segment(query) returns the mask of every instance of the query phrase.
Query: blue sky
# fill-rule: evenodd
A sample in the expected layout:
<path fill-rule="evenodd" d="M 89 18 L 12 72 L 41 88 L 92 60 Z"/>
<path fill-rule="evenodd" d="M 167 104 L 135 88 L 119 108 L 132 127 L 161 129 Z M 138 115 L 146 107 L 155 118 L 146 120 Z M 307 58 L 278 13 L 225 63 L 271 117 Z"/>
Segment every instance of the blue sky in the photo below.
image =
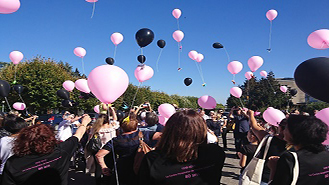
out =
<path fill-rule="evenodd" d="M 39 55 L 67 62 L 82 71 L 81 60 L 73 54 L 73 49 L 78 46 L 84 47 L 87 51 L 85 62 L 86 74 L 94 68 L 105 63 L 105 57 L 113 57 L 114 46 L 110 40 L 110 35 L 114 32 L 121 32 L 124 36 L 124 41 L 118 46 L 115 64 L 125 70 L 130 78 L 130 82 L 137 86 L 138 82 L 134 76 L 134 70 L 139 63 L 136 58 L 141 53 L 135 39 L 135 33 L 142 28 L 148 28 L 154 31 L 156 40 L 144 49 L 144 54 L 147 59 L 145 64 L 151 66 L 155 71 L 153 78 L 143 83 L 153 90 L 163 91 L 169 94 L 189 95 L 199 97 L 206 94 L 214 97 L 218 103 L 225 103 L 232 85 L 232 76 L 227 70 L 228 61 L 224 50 L 216 50 L 211 47 L 214 42 L 220 42 L 225 46 L 232 60 L 237 60 L 243 63 L 244 69 L 236 77 L 237 84 L 242 84 L 244 80 L 244 73 L 249 70 L 247 62 L 251 56 L 258 55 L 264 59 L 264 65 L 255 73 L 258 78 L 260 70 L 273 71 L 277 77 L 293 77 L 294 70 L 302 62 L 310 58 L 321 56 L 328 56 L 328 50 L 316 50 L 307 45 L 307 38 L 310 33 L 318 29 L 329 29 L 329 0 L 323 0 L 262 0 L 161 0 L 98 0 L 94 17 L 91 20 L 92 4 L 81 0 L 22 0 L 20 9 L 15 13 L 6 15 L 0 14 L 1 27 L 0 32 L 0 61 L 9 62 L 9 53 L 13 50 L 18 50 L 24 53 L 26 59 Z M 181 59 L 182 71 L 177 72 L 177 60 L 178 56 L 177 43 L 172 39 L 172 34 L 177 28 L 176 19 L 170 14 L 174 8 L 180 8 L 183 13 L 180 19 L 180 28 L 186 34 L 182 42 L 183 48 Z M 202 82 L 194 62 L 187 57 L 190 50 L 196 50 L 206 56 L 201 65 L 207 87 L 202 87 Z M 264 15 L 270 9 L 278 10 L 278 17 L 273 21 L 272 52 L 268 54 L 266 50 L 268 46 L 269 22 Z M 159 63 L 159 72 L 156 71 L 156 61 L 160 50 L 155 43 L 160 39 L 164 39 L 167 43 Z M 192 86 L 186 87 L 182 81 L 187 77 L 193 78 Z"/>

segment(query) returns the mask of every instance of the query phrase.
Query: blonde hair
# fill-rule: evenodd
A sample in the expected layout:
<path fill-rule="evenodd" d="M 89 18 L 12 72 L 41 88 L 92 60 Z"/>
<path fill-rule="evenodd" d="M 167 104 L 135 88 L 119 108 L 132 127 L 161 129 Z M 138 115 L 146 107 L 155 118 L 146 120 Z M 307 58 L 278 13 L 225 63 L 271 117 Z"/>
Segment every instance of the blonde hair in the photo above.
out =
<path fill-rule="evenodd" d="M 99 132 L 99 131 L 104 124 L 108 124 L 109 123 L 109 119 L 107 115 L 108 114 L 100 114 L 95 123 L 93 124 L 92 129 L 93 132 L 92 133 L 93 135 Z"/>

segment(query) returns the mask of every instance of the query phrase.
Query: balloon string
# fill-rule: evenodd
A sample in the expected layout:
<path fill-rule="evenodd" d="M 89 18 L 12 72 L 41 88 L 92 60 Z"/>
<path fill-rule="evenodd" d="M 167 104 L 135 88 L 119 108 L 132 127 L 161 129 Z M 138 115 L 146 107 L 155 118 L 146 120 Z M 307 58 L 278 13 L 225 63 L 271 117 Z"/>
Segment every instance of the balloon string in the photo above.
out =
<path fill-rule="evenodd" d="M 94 15 L 95 9 L 95 7 L 96 1 L 94 1 L 92 13 L 91 18 L 92 19 Z"/>
<path fill-rule="evenodd" d="M 158 63 L 162 54 L 163 49 L 161 49 L 157 60 L 156 65 L 157 72 L 159 72 L 158 65 Z"/>
<path fill-rule="evenodd" d="M 242 108 L 244 108 L 244 104 L 242 102 L 240 97 L 239 99 L 242 106 Z"/>
<path fill-rule="evenodd" d="M 235 81 L 235 74 L 233 74 L 233 82 L 236 82 Z M 236 83 L 234 83 L 234 84 L 235 84 Z"/>
<path fill-rule="evenodd" d="M 143 55 L 143 48 L 141 48 L 141 55 Z"/>
<path fill-rule="evenodd" d="M 230 57 L 225 47 L 224 48 L 224 49 L 226 53 L 228 60 L 229 63 L 230 61 Z"/>
<path fill-rule="evenodd" d="M 131 106 L 131 110 L 133 106 L 138 92 L 141 86 L 142 82 L 139 82 L 139 84 L 135 94 L 133 98 L 133 99 Z"/>
<path fill-rule="evenodd" d="M 177 19 L 177 24 L 178 30 L 180 30 L 179 21 L 179 19 Z"/>
<path fill-rule="evenodd" d="M 180 48 L 180 43 L 178 41 L 178 69 L 180 69 L 180 51 L 181 53 Z"/>
<path fill-rule="evenodd" d="M 321 48 L 322 49 L 326 43 L 327 42 L 323 41 Z"/>
<path fill-rule="evenodd" d="M 83 58 L 82 56 L 82 63 L 83 75 L 85 75 L 84 63 Z"/>
<path fill-rule="evenodd" d="M 24 100 L 23 99 L 20 94 L 18 94 L 22 102 L 25 104 Z"/>
<path fill-rule="evenodd" d="M 5 98 L 6 102 L 11 112 L 11 110 L 12 110 L 7 98 L 6 96 Z"/>
<path fill-rule="evenodd" d="M 196 66 L 198 70 L 200 76 L 203 83 L 205 83 L 203 78 L 202 75 L 201 71 L 196 61 L 195 62 Z"/>
<path fill-rule="evenodd" d="M 15 64 L 15 71 L 14 82 L 16 82 L 16 78 L 17 68 L 18 63 L 16 66 Z"/>
<path fill-rule="evenodd" d="M 205 82 L 202 70 L 201 63 L 198 63 L 200 69 L 201 77 L 204 84 Z"/>
<path fill-rule="evenodd" d="M 272 28 L 272 21 L 270 21 L 270 26 L 269 39 L 269 46 L 268 50 L 270 53 L 271 49 L 271 42 Z"/>
<path fill-rule="evenodd" d="M 115 45 L 114 54 L 114 61 L 116 57 L 117 48 L 117 45 Z"/>

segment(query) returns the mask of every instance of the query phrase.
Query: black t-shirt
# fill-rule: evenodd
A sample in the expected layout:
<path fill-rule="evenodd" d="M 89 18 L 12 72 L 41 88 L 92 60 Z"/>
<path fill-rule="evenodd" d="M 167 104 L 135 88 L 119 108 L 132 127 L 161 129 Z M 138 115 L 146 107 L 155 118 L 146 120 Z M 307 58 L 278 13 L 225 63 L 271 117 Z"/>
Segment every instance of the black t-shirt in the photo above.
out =
<path fill-rule="evenodd" d="M 317 154 L 311 152 L 303 149 L 296 152 L 298 157 L 299 169 L 299 174 L 298 179 L 296 185 L 329 185 L 329 152 L 325 151 L 321 152 Z M 293 179 L 293 169 L 295 164 L 295 160 L 293 156 L 290 152 L 285 152 L 278 161 L 275 175 L 271 185 L 290 185 Z"/>
<path fill-rule="evenodd" d="M 78 137 L 73 136 L 61 143 L 56 146 L 53 153 L 44 155 L 29 155 L 22 157 L 14 156 L 10 157 L 7 161 L 3 172 L 2 181 L 2 185 L 45 185 L 43 184 L 52 185 L 68 185 L 68 177 L 69 161 L 73 154 L 76 150 L 78 146 Z"/>
<path fill-rule="evenodd" d="M 112 148 L 113 146 L 114 144 L 114 152 L 119 156 L 116 160 L 117 162 L 117 166 L 119 181 L 124 184 L 136 184 L 138 183 L 136 178 L 137 178 L 133 170 L 133 166 L 135 155 L 139 145 L 139 137 L 138 135 L 139 131 L 133 133 L 125 135 L 121 134 L 109 141 L 108 143 L 104 145 L 102 149 L 108 150 L 108 151 L 112 152 Z M 149 131 L 142 131 L 145 144 L 146 142 L 149 146 L 155 132 Z M 112 146 L 112 141 L 113 139 L 113 145 Z"/>
<path fill-rule="evenodd" d="M 219 136 L 220 134 L 220 130 L 221 126 L 220 122 L 216 121 L 214 121 L 211 119 L 207 119 L 206 122 L 208 128 L 213 131 L 216 136 Z"/>
<path fill-rule="evenodd" d="M 244 145 L 241 150 L 241 152 L 242 154 L 247 156 L 246 164 L 245 166 L 247 166 L 252 159 L 255 153 L 258 146 L 259 145 L 248 144 L 246 145 Z M 241 173 L 243 171 L 245 167 L 244 167 L 241 169 Z"/>
<path fill-rule="evenodd" d="M 271 142 L 269 150 L 265 159 L 266 160 L 265 163 L 263 171 L 262 180 L 264 182 L 268 182 L 270 177 L 270 170 L 267 165 L 268 159 L 271 156 L 279 156 L 283 154 L 286 150 L 286 141 L 280 139 L 275 136 L 274 136 Z M 263 158 L 264 153 L 265 149 L 265 146 L 263 146 L 260 152 L 260 154 L 256 157 L 260 158 Z"/>
<path fill-rule="evenodd" d="M 220 184 L 221 175 L 224 162 L 225 158 L 225 154 L 222 148 L 217 145 L 213 144 L 207 144 L 199 147 L 198 158 L 192 161 L 181 163 L 167 158 L 157 150 L 147 153 L 144 158 L 141 165 L 139 172 L 139 184 L 148 185 L 180 185 L 184 184 L 193 185 L 216 185 Z"/>

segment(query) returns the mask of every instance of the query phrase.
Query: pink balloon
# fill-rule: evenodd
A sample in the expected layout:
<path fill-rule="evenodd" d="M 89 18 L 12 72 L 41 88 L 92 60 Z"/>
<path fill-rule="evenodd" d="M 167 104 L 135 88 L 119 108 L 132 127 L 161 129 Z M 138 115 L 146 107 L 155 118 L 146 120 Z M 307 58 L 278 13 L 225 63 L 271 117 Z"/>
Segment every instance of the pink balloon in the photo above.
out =
<path fill-rule="evenodd" d="M 177 42 L 181 42 L 182 41 L 184 37 L 184 33 L 182 31 L 178 30 L 176 30 L 173 34 L 174 41 L 175 39 Z"/>
<path fill-rule="evenodd" d="M 263 70 L 263 71 L 260 72 L 260 75 L 266 78 L 267 76 L 267 72 Z"/>
<path fill-rule="evenodd" d="M 207 95 L 203 95 L 205 96 L 201 96 L 198 100 L 198 105 L 203 108 L 206 109 L 212 109 L 216 108 L 217 104 L 216 100 L 212 97 Z"/>
<path fill-rule="evenodd" d="M 106 104 L 108 104 L 112 103 L 118 98 L 125 92 L 127 88 L 129 83 L 129 79 L 128 76 L 124 70 L 116 66 L 112 65 L 101 65 L 103 66 L 99 66 L 92 70 L 88 76 L 88 86 L 93 94 L 102 102 Z"/>
<path fill-rule="evenodd" d="M 257 116 L 261 114 L 261 112 L 254 112 L 254 116 Z"/>
<path fill-rule="evenodd" d="M 263 59 L 259 56 L 255 56 L 251 57 L 248 61 L 248 65 L 252 72 L 254 72 L 258 69 L 263 65 Z"/>
<path fill-rule="evenodd" d="M 165 118 L 164 116 L 159 115 L 158 117 L 159 119 L 159 123 L 164 126 L 166 125 L 166 121 L 167 122 L 169 118 Z"/>
<path fill-rule="evenodd" d="M 199 53 L 197 57 L 196 61 L 200 63 L 200 61 L 201 63 L 204 58 L 204 55 L 200 53 Z"/>
<path fill-rule="evenodd" d="M 18 0 L 0 0 L 0 13 L 3 14 L 10 14 L 16 12 L 20 7 L 20 1 Z"/>
<path fill-rule="evenodd" d="M 16 65 L 20 63 L 19 62 L 24 58 L 24 55 L 19 51 L 12 51 L 9 55 L 10 60 Z"/>
<path fill-rule="evenodd" d="M 98 2 L 98 0 L 86 0 L 86 1 L 91 3 Z"/>
<path fill-rule="evenodd" d="M 235 97 L 238 98 L 240 98 L 242 96 L 242 92 L 241 88 L 237 87 L 234 87 L 230 89 L 230 94 Z"/>
<path fill-rule="evenodd" d="M 198 56 L 198 52 L 194 50 L 191 50 L 188 54 L 189 57 L 193 60 L 197 60 Z"/>
<path fill-rule="evenodd" d="M 161 104 L 158 108 L 158 112 L 159 110 L 160 115 L 166 118 L 170 118 L 176 111 L 174 106 L 170 104 L 166 103 L 163 104 Z"/>
<path fill-rule="evenodd" d="M 79 57 L 82 58 L 86 55 L 86 50 L 85 49 L 81 47 L 78 47 L 74 49 L 74 54 Z"/>
<path fill-rule="evenodd" d="M 94 107 L 94 111 L 99 114 L 100 110 L 99 105 L 97 105 Z"/>
<path fill-rule="evenodd" d="M 88 81 L 85 79 L 80 79 L 76 81 L 75 82 L 76 89 L 78 89 L 78 90 L 88 94 L 88 93 L 92 92 L 91 91 L 88 85 Z"/>
<path fill-rule="evenodd" d="M 13 104 L 13 108 L 17 110 L 24 110 L 26 107 L 25 103 L 17 102 Z"/>
<path fill-rule="evenodd" d="M 70 92 L 73 91 L 74 87 L 75 87 L 75 83 L 69 80 L 66 81 L 62 84 L 65 90 L 70 91 Z"/>
<path fill-rule="evenodd" d="M 252 79 L 253 75 L 253 73 L 249 71 L 245 73 L 245 76 L 247 79 L 248 80 Z"/>
<path fill-rule="evenodd" d="M 327 29 L 321 29 L 313 32 L 309 35 L 307 41 L 310 46 L 316 49 L 328 49 L 329 47 L 329 30 Z"/>
<path fill-rule="evenodd" d="M 233 61 L 229 63 L 227 67 L 227 69 L 228 69 L 230 73 L 235 74 L 237 74 L 242 70 L 243 66 L 241 62 L 237 61 Z"/>
<path fill-rule="evenodd" d="M 320 110 L 322 111 L 317 112 L 315 116 L 326 124 L 327 124 L 329 128 L 329 108 L 325 108 L 325 109 Z M 321 144 L 328 145 L 329 145 L 329 131 L 327 134 L 327 139 Z"/>
<path fill-rule="evenodd" d="M 266 13 L 266 15 L 267 19 L 271 21 L 275 19 L 277 17 L 278 13 L 276 10 L 272 9 L 270 10 Z"/>
<path fill-rule="evenodd" d="M 123 40 L 123 35 L 120 33 L 116 32 L 111 35 L 111 40 L 115 46 L 116 46 L 122 42 Z"/>
<path fill-rule="evenodd" d="M 286 93 L 288 89 L 287 86 L 281 86 L 280 89 L 282 92 Z"/>
<path fill-rule="evenodd" d="M 136 78 L 139 82 L 143 82 L 147 80 L 148 80 L 153 77 L 154 73 L 154 71 L 151 67 L 146 65 L 141 65 L 143 66 L 139 66 L 136 68 L 134 73 Z"/>
<path fill-rule="evenodd" d="M 263 114 L 263 117 L 266 122 L 272 125 L 277 126 L 278 126 L 279 123 L 284 119 L 285 119 L 285 116 L 283 112 L 277 109 L 272 108 L 268 108 Z"/>
<path fill-rule="evenodd" d="M 182 13 L 180 9 L 175 9 L 172 11 L 172 15 L 177 19 L 179 19 Z"/>

